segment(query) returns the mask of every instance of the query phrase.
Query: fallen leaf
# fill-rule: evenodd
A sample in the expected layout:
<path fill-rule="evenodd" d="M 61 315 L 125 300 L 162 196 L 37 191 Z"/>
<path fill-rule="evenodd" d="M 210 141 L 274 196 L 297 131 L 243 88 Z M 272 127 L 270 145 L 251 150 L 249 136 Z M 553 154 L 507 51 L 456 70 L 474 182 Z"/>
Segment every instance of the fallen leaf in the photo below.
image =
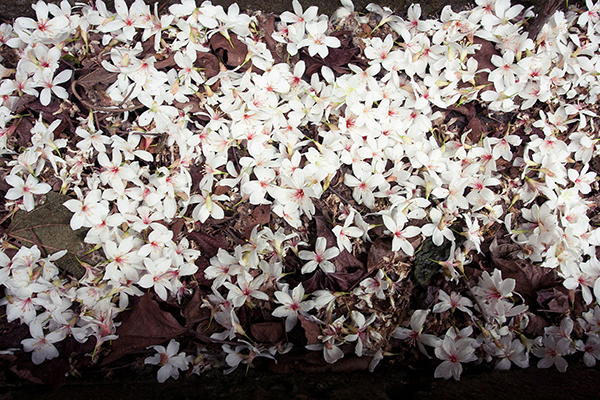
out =
<path fill-rule="evenodd" d="M 190 328 L 197 323 L 205 320 L 209 320 L 211 316 L 210 309 L 201 307 L 203 303 L 202 302 L 201 290 L 197 289 L 194 292 L 194 293 L 187 303 L 183 304 L 181 311 L 181 315 L 185 318 L 186 328 Z"/>
<path fill-rule="evenodd" d="M 321 333 L 321 330 L 317 322 L 311 321 L 307 319 L 300 314 L 298 317 L 300 321 L 301 325 L 305 332 L 305 336 L 307 340 L 307 345 L 322 343 L 318 337 Z"/>
<path fill-rule="evenodd" d="M 233 68 L 239 67 L 246 61 L 246 57 L 248 52 L 247 45 L 239 40 L 235 34 L 230 34 L 230 41 L 221 34 L 214 34 L 209 41 L 209 45 L 214 52 L 226 66 Z"/>
<path fill-rule="evenodd" d="M 190 232 L 187 232 L 186 235 L 189 239 L 194 241 L 198 246 L 203 256 L 210 258 L 216 256 L 218 252 L 219 248 L 227 248 L 227 242 L 223 234 L 219 234 L 209 235 L 206 233 L 198 231 L 194 231 Z"/>
<path fill-rule="evenodd" d="M 267 322 L 255 323 L 251 325 L 250 330 L 254 338 L 257 342 L 264 343 L 270 343 L 274 344 L 282 341 L 284 337 L 284 333 L 283 324 L 280 322 L 271 321 Z"/>
<path fill-rule="evenodd" d="M 118 359 L 127 354 L 135 352 L 146 348 L 149 346 L 160 344 L 177 337 L 188 330 L 179 324 L 173 315 L 160 309 L 159 305 L 154 299 L 154 293 L 145 293 L 135 304 L 130 311 L 125 311 L 123 320 L 116 333 L 119 337 L 118 340 L 112 341 L 111 352 L 100 364 L 105 365 Z"/>
<path fill-rule="evenodd" d="M 14 131 L 14 135 L 16 136 L 18 146 L 25 148 L 29 147 L 31 142 L 31 129 L 33 128 L 33 124 L 29 118 L 22 118 L 18 123 Z"/>
<path fill-rule="evenodd" d="M 254 207 L 252 211 L 250 219 L 244 229 L 244 238 L 249 239 L 254 228 L 255 227 L 269 224 L 271 217 L 271 210 L 270 205 L 267 204 Z"/>
<path fill-rule="evenodd" d="M 503 279 L 511 278 L 516 281 L 515 287 L 515 291 L 519 293 L 525 300 L 526 304 L 532 306 L 537 300 L 539 291 L 561 285 L 556 276 L 553 270 L 537 266 L 525 260 L 518 260 L 492 259 L 492 267 L 501 270 Z"/>
<path fill-rule="evenodd" d="M 277 42 L 273 39 L 272 35 L 275 29 L 275 15 L 271 13 L 267 15 L 265 19 L 264 14 L 258 18 L 259 24 L 260 29 L 265 33 L 263 38 L 268 49 L 271 53 L 273 57 L 275 65 L 284 62 L 283 58 L 281 56 L 277 51 Z"/>
<path fill-rule="evenodd" d="M 368 253 L 367 264 L 367 275 L 374 271 L 381 268 L 384 263 L 389 262 L 394 259 L 395 253 L 390 249 L 392 248 L 391 244 L 389 240 L 385 240 L 378 238 L 373 243 L 369 249 Z"/>
<path fill-rule="evenodd" d="M 465 116 L 468 122 L 466 128 L 466 129 L 470 131 L 468 135 L 469 139 L 474 143 L 478 142 L 481 137 L 481 135 L 485 130 L 482 122 L 477 116 L 477 111 L 474 104 L 470 103 L 465 104 L 460 106 L 451 106 L 446 109 L 450 111 L 455 111 Z"/>
<path fill-rule="evenodd" d="M 117 80 L 118 74 L 114 72 L 110 72 L 100 65 L 98 68 L 92 70 L 86 74 L 83 75 L 76 80 L 76 83 L 85 89 L 88 90 L 92 89 L 95 85 L 100 83 L 107 86 L 112 84 Z"/>
<path fill-rule="evenodd" d="M 569 302 L 568 295 L 565 288 L 561 286 L 560 288 L 554 287 L 549 289 L 538 291 L 536 300 L 539 304 L 547 307 L 547 311 L 555 313 L 560 314 L 566 313 L 569 309 Z"/>
<path fill-rule="evenodd" d="M 417 283 L 423 285 L 427 284 L 432 277 L 441 269 L 440 265 L 433 261 L 446 261 L 450 256 L 450 251 L 453 243 L 449 240 L 444 239 L 442 246 L 436 246 L 432 241 L 431 237 L 427 237 L 424 241 L 421 250 L 415 254 L 414 263 L 414 276 Z"/>
<path fill-rule="evenodd" d="M 476 86 L 482 85 L 486 85 L 490 83 L 488 79 L 489 73 L 490 72 L 495 70 L 497 68 L 491 62 L 492 55 L 498 55 L 499 53 L 496 49 L 493 43 L 487 40 L 477 37 L 475 37 L 472 43 L 481 45 L 481 48 L 472 56 L 478 63 L 478 69 L 480 72 L 476 74 L 474 80 Z M 482 69 L 488 69 L 489 72 L 481 72 Z"/>
<path fill-rule="evenodd" d="M 220 72 L 219 65 L 219 60 L 214 54 L 206 52 L 197 52 L 197 58 L 194 64 L 198 68 L 200 68 L 204 75 L 207 80 L 215 76 Z"/>

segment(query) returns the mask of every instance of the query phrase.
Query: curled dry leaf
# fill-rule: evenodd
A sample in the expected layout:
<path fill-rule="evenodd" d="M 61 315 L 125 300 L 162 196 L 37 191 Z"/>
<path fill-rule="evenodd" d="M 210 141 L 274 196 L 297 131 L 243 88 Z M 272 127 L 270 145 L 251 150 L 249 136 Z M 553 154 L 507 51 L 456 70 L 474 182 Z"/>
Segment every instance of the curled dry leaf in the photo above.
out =
<path fill-rule="evenodd" d="M 246 58 L 248 51 L 246 44 L 240 41 L 235 34 L 230 34 L 230 38 L 229 40 L 220 34 L 215 34 L 209 39 L 209 44 L 211 48 L 221 61 L 227 66 L 231 68 L 236 68 L 242 66 L 246 60 Z"/>

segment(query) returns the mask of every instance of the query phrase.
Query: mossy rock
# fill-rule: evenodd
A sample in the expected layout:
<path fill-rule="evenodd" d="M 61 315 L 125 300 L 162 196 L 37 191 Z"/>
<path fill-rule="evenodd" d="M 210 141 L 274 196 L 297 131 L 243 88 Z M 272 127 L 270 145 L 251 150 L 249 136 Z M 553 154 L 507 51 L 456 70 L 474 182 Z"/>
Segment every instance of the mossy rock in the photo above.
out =
<path fill-rule="evenodd" d="M 36 207 L 32 212 L 20 210 L 15 214 L 9 229 L 9 235 L 29 247 L 36 245 L 48 254 L 52 254 L 65 249 L 69 252 L 55 262 L 58 268 L 71 274 L 77 278 L 81 278 L 85 273 L 85 269 L 79 261 L 84 258 L 84 240 L 87 229 L 72 230 L 70 226 L 70 220 L 73 214 L 62 204 L 71 198 L 67 196 L 53 192 L 49 192 L 45 204 Z"/>

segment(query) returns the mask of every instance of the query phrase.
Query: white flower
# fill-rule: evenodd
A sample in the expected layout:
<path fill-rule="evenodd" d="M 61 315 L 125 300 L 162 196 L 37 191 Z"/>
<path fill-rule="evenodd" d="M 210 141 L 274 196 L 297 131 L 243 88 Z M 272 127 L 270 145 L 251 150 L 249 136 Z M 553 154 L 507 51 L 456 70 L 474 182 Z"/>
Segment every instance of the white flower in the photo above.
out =
<path fill-rule="evenodd" d="M 375 277 L 373 278 L 368 278 L 362 281 L 360 285 L 363 289 L 365 293 L 374 293 L 376 297 L 382 300 L 385 299 L 385 294 L 386 290 L 388 290 L 390 285 L 386 278 L 382 269 L 379 269 Z"/>
<path fill-rule="evenodd" d="M 63 205 L 75 214 L 71 217 L 70 224 L 72 230 L 77 230 L 83 227 L 90 227 L 102 223 L 103 219 L 109 214 L 108 202 L 101 200 L 102 191 L 98 189 L 89 192 L 83 201 L 76 199 L 67 200 Z"/>
<path fill-rule="evenodd" d="M 434 347 L 439 345 L 441 341 L 436 335 L 422 333 L 424 324 L 429 313 L 429 310 L 415 310 L 410 320 L 410 329 L 407 328 L 397 327 L 392 335 L 392 337 L 403 340 L 408 340 L 409 344 L 413 346 L 417 345 L 420 351 L 425 355 L 430 358 L 425 349 L 424 345 L 426 345 Z"/>
<path fill-rule="evenodd" d="M 333 247 L 326 250 L 327 240 L 323 237 L 318 237 L 316 240 L 314 252 L 303 250 L 298 253 L 299 258 L 310 261 L 303 266 L 301 271 L 303 274 L 313 272 L 318 266 L 326 273 L 331 273 L 335 272 L 335 265 L 329 260 L 339 256 L 339 248 Z"/>
<path fill-rule="evenodd" d="M 304 13 L 302 7 L 298 0 L 293 0 L 292 4 L 294 13 L 288 11 L 284 11 L 280 16 L 281 21 L 297 25 L 298 29 L 303 32 L 305 27 L 306 23 L 314 21 L 317 17 L 318 11 L 318 7 L 314 6 L 309 7 Z"/>
<path fill-rule="evenodd" d="M 444 243 L 444 238 L 454 242 L 454 236 L 450 228 L 450 226 L 454 219 L 453 215 L 441 211 L 437 208 L 431 208 L 430 213 L 431 223 L 426 224 L 420 229 L 424 236 L 431 236 L 433 242 L 436 246 L 440 246 Z"/>
<path fill-rule="evenodd" d="M 546 335 L 543 339 L 543 345 L 532 350 L 533 354 L 541 359 L 537 363 L 537 368 L 548 368 L 553 365 L 561 372 L 566 372 L 568 365 L 567 361 L 562 357 L 565 355 L 570 354 L 570 341 L 560 340 L 556 337 L 552 335 Z"/>
<path fill-rule="evenodd" d="M 254 278 L 246 278 L 246 274 L 240 274 L 237 278 L 237 284 L 235 285 L 229 282 L 224 282 L 224 285 L 229 291 L 227 298 L 233 306 L 237 308 L 242 306 L 249 301 L 251 297 L 265 301 L 269 301 L 269 296 L 260 290 L 260 288 L 266 277 L 264 275 Z"/>
<path fill-rule="evenodd" d="M 273 316 L 282 318 L 286 317 L 286 331 L 291 331 L 296 324 L 298 315 L 299 313 L 308 311 L 314 307 L 313 301 L 308 300 L 304 300 L 304 289 L 301 283 L 293 289 L 290 297 L 289 286 L 286 285 L 282 291 L 278 291 L 274 294 L 278 303 L 283 304 L 276 308 L 272 313 Z"/>
<path fill-rule="evenodd" d="M 502 280 L 502 272 L 495 268 L 491 276 L 487 271 L 484 271 L 477 286 L 473 287 L 473 291 L 475 295 L 481 298 L 485 301 L 493 305 L 505 298 L 511 297 L 516 284 L 515 280 L 511 278 Z"/>
<path fill-rule="evenodd" d="M 596 361 L 600 359 L 600 339 L 598 336 L 590 335 L 584 345 L 582 341 L 578 341 L 578 348 L 584 352 L 583 358 L 584 364 L 588 367 L 593 367 L 596 365 Z"/>
<path fill-rule="evenodd" d="M 29 328 L 32 338 L 22 340 L 21 343 L 25 352 L 32 352 L 32 360 L 34 364 L 38 365 L 47 360 L 53 359 L 59 356 L 59 352 L 54 345 L 54 343 L 62 341 L 65 337 L 64 330 L 50 332 L 45 336 L 39 317 L 30 322 Z"/>
<path fill-rule="evenodd" d="M 338 248 L 342 251 L 345 249 L 349 252 L 353 251 L 352 250 L 352 244 L 350 240 L 351 236 L 356 238 L 361 237 L 363 233 L 361 229 L 355 226 L 351 226 L 354 219 L 354 215 L 355 211 L 353 210 L 349 216 L 346 219 L 343 226 L 338 225 L 334 227 L 332 231 L 336 235 Z"/>
<path fill-rule="evenodd" d="M 414 246 L 406 239 L 417 236 L 421 231 L 420 227 L 410 226 L 405 227 L 406 217 L 402 212 L 397 210 L 391 215 L 383 215 L 383 221 L 386 228 L 389 229 L 390 233 L 393 238 L 392 245 L 392 251 L 397 251 L 401 249 L 407 256 L 414 256 Z"/>
<path fill-rule="evenodd" d="M 186 357 L 185 352 L 177 354 L 180 344 L 172 338 L 166 349 L 161 345 L 152 346 L 150 347 L 159 353 L 144 360 L 144 364 L 162 365 L 157 374 L 158 382 L 163 383 L 170 377 L 174 379 L 178 379 L 180 370 L 184 371 L 187 370 L 192 356 Z"/>
<path fill-rule="evenodd" d="M 308 51 L 311 57 L 312 56 L 318 55 L 325 59 L 329 53 L 328 47 L 335 48 L 340 47 L 341 43 L 338 38 L 331 36 L 326 36 L 325 33 L 328 27 L 328 22 L 324 19 L 319 21 L 312 21 L 306 24 L 306 30 L 308 34 L 308 37 L 304 39 L 299 43 L 299 47 L 308 47 Z"/>
<path fill-rule="evenodd" d="M 453 313 L 456 308 L 472 316 L 472 311 L 468 307 L 473 307 L 471 300 L 462 296 L 458 293 L 453 291 L 451 292 L 450 297 L 445 291 L 441 290 L 439 292 L 439 301 L 434 307 L 432 311 L 435 313 L 440 313 L 450 309 Z"/>
<path fill-rule="evenodd" d="M 62 87 L 59 84 L 69 81 L 72 75 L 72 70 L 64 70 L 54 77 L 53 76 L 53 71 L 45 70 L 40 78 L 39 85 L 43 88 L 40 94 L 40 102 L 44 107 L 50 104 L 52 93 L 61 99 L 68 99 L 68 92 Z"/>
<path fill-rule="evenodd" d="M 172 291 L 172 286 L 170 279 L 174 273 L 171 268 L 172 263 L 169 258 L 160 258 L 154 261 L 149 258 L 144 258 L 143 262 L 148 273 L 140 279 L 138 283 L 141 287 L 148 288 L 153 287 L 155 292 L 163 301 L 167 301 L 168 294 L 166 290 Z"/>
<path fill-rule="evenodd" d="M 24 206 L 26 211 L 33 211 L 35 204 L 33 194 L 46 194 L 52 189 L 51 186 L 46 183 L 40 182 L 32 175 L 28 175 L 26 182 L 20 177 L 10 173 L 4 180 L 14 188 L 9 189 L 5 196 L 6 199 L 11 200 L 16 200 L 22 197 Z"/>
<path fill-rule="evenodd" d="M 353 172 L 358 175 L 356 177 L 350 174 L 345 174 L 344 180 L 344 184 L 353 189 L 353 197 L 357 202 L 359 204 L 363 204 L 372 210 L 375 207 L 373 190 L 378 187 L 380 187 L 385 183 L 385 179 L 382 174 L 378 173 L 373 174 L 370 169 L 358 168 Z"/>
<path fill-rule="evenodd" d="M 449 335 L 446 335 L 444 339 L 435 349 L 436 357 L 444 361 L 437 367 L 434 373 L 435 378 L 441 378 L 448 379 L 452 377 L 458 381 L 463 370 L 462 363 L 476 361 L 477 357 L 474 353 L 475 349 L 472 345 L 472 339 L 468 338 L 464 338 L 456 340 Z"/>

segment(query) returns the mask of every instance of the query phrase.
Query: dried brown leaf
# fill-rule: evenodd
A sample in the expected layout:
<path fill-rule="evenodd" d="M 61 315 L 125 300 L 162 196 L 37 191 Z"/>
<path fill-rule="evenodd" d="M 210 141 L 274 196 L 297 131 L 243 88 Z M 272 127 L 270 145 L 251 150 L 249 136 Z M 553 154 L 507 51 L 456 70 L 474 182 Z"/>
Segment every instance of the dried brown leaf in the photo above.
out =
<path fill-rule="evenodd" d="M 255 323 L 251 325 L 250 329 L 252 334 L 256 340 L 261 343 L 278 343 L 282 341 L 284 337 L 284 330 L 282 322 L 268 321 L 270 322 Z"/>
<path fill-rule="evenodd" d="M 189 239 L 194 241 L 198 246 L 203 256 L 208 257 L 212 257 L 217 255 L 219 248 L 227 248 L 227 242 L 223 234 L 216 234 L 210 235 L 206 233 L 198 231 L 194 231 L 190 232 L 187 232 L 186 235 Z"/>
<path fill-rule="evenodd" d="M 93 70 L 77 79 L 76 83 L 85 89 L 88 90 L 92 89 L 95 85 L 100 83 L 104 85 L 109 86 L 117 80 L 118 74 L 114 72 L 107 71 L 104 67 L 100 66 Z"/>
<path fill-rule="evenodd" d="M 556 277 L 554 271 L 543 267 L 536 266 L 524 260 L 517 260 L 517 261 L 501 259 L 493 259 L 492 262 L 493 267 L 501 270 L 503 279 L 510 278 L 515 279 L 516 282 L 515 291 L 523 296 L 527 304 L 531 305 L 538 297 L 538 292 L 543 289 L 553 288 L 561 284 Z"/>
<path fill-rule="evenodd" d="M 126 311 L 121 325 L 117 330 L 118 340 L 113 341 L 111 352 L 102 362 L 103 365 L 107 364 L 118 359 L 127 354 L 135 352 L 144 349 L 149 346 L 163 343 L 178 336 L 187 331 L 187 329 L 179 324 L 173 315 L 160 309 L 159 305 L 154 299 L 154 293 L 145 293 L 137 302 L 130 311 Z"/>
<path fill-rule="evenodd" d="M 391 243 L 387 240 L 385 240 L 378 238 L 373 243 L 369 249 L 367 263 L 367 275 L 374 271 L 380 268 L 385 263 L 390 261 L 394 259 L 394 252 L 390 249 L 392 249 Z"/>
<path fill-rule="evenodd" d="M 185 319 L 186 323 L 186 327 L 189 328 L 195 324 L 202 321 L 210 319 L 211 314 L 210 309 L 202 307 L 202 298 L 200 290 L 197 289 L 187 303 L 183 306 L 181 310 L 181 314 Z"/>
<path fill-rule="evenodd" d="M 219 60 L 214 54 L 205 52 L 197 52 L 197 58 L 194 64 L 197 67 L 201 69 L 206 79 L 209 79 L 215 76 L 220 72 L 219 65 Z"/>
<path fill-rule="evenodd" d="M 305 336 L 307 340 L 307 345 L 322 343 L 318 337 L 321 333 L 320 327 L 317 322 L 307 320 L 304 316 L 299 315 L 298 317 L 300 321 L 301 325 L 305 332 Z"/>
<path fill-rule="evenodd" d="M 247 45 L 239 40 L 235 34 L 230 34 L 230 41 L 221 34 L 214 34 L 209 41 L 209 45 L 214 52 L 226 66 L 233 68 L 239 67 L 246 61 L 246 57 L 248 53 Z"/>

